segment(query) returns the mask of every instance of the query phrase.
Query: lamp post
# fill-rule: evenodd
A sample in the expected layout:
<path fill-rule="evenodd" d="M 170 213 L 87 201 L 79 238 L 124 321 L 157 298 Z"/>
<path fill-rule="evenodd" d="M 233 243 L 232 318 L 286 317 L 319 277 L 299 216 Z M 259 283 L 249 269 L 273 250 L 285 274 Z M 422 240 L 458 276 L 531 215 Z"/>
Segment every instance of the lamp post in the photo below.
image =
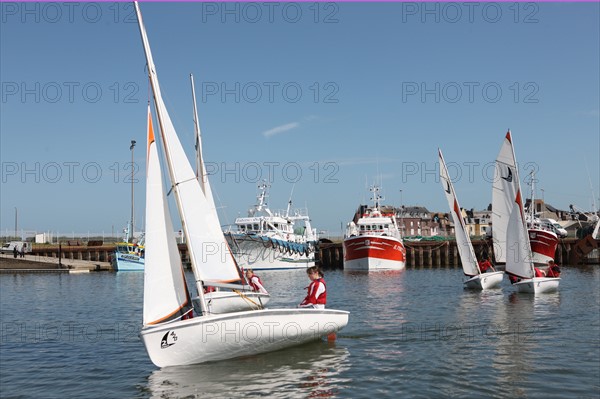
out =
<path fill-rule="evenodd" d="M 15 208 L 15 232 L 14 230 L 15 239 L 17 239 L 18 223 L 18 210 L 16 206 Z"/>
<path fill-rule="evenodd" d="M 404 232 L 403 213 L 403 199 L 402 194 L 403 190 L 401 189 L 399 190 L 400 194 L 400 227 L 401 235 L 404 236 Z"/>
<path fill-rule="evenodd" d="M 544 191 L 545 191 L 542 187 L 541 191 L 542 195 L 542 201 L 545 205 L 544 195 Z"/>
<path fill-rule="evenodd" d="M 133 242 L 134 228 L 134 169 L 135 171 L 134 164 L 134 148 L 136 144 L 136 140 L 131 140 L 131 144 L 130 147 L 132 159 L 131 164 L 131 220 L 130 229 L 128 236 L 128 242 Z"/>
<path fill-rule="evenodd" d="M 542 202 L 541 217 L 542 217 L 546 216 L 544 215 L 546 208 L 544 196 L 544 191 L 545 191 L 542 187 L 541 191 L 542 195 Z"/>

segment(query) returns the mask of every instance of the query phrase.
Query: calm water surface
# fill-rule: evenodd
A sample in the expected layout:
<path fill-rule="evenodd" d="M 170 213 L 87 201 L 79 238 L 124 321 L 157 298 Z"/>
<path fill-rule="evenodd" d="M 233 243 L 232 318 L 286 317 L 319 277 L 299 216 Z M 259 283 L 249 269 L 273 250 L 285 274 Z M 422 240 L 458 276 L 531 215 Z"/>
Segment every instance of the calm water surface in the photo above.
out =
<path fill-rule="evenodd" d="M 138 336 L 141 323 L 143 277 L 141 273 L 97 273 L 77 275 L 31 274 L 0 275 L 0 300 L 2 333 L 0 349 L 0 397 L 89 398 L 172 398 L 261 396 L 286 398 L 329 397 L 510 397 L 545 398 L 560 397 L 599 398 L 600 391 L 600 267 L 579 269 L 565 267 L 559 293 L 534 296 L 514 293 L 507 282 L 500 290 L 473 292 L 462 290 L 462 272 L 456 269 L 350 274 L 339 271 L 327 273 L 328 307 L 350 310 L 350 322 L 333 343 L 323 341 L 262 355 L 201 365 L 158 369 L 151 363 Z M 272 294 L 271 307 L 295 306 L 304 296 L 308 279 L 303 271 L 260 272 L 261 278 Z"/>

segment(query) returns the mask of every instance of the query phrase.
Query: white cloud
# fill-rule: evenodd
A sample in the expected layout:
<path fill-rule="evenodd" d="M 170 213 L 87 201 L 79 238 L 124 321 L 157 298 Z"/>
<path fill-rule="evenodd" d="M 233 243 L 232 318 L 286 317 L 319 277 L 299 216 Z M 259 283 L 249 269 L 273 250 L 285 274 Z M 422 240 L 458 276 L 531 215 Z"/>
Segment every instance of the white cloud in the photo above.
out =
<path fill-rule="evenodd" d="M 296 128 L 300 126 L 300 123 L 296 122 L 292 122 L 290 123 L 284 124 L 265 131 L 261 133 L 264 136 L 268 138 L 273 136 Z"/>
<path fill-rule="evenodd" d="M 583 111 L 579 111 L 578 114 L 584 116 L 593 117 L 597 117 L 600 115 L 600 111 L 597 109 L 590 109 L 592 110 Z"/>

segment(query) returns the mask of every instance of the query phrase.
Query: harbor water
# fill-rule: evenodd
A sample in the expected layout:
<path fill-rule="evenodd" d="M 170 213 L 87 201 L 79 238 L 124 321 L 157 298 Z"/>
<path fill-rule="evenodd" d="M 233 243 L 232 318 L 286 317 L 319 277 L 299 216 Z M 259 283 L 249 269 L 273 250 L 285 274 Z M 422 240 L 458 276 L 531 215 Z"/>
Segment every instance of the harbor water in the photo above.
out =
<path fill-rule="evenodd" d="M 454 268 L 430 269 L 410 269 L 399 272 L 358 273 L 327 272 L 328 307 L 350 311 L 350 321 L 333 342 L 324 340 L 272 353 L 200 365 L 159 369 L 151 363 L 138 336 L 141 325 L 143 272 L 67 274 L 0 274 L 0 298 L 2 333 L 0 349 L 0 397 L 5 398 L 183 398 L 208 397 L 215 398 L 255 396 L 289 398 L 328 397 L 402 397 L 595 398 L 600 397 L 600 268 L 564 267 L 559 293 L 540 295 L 516 294 L 506 280 L 501 289 L 479 292 L 462 290 L 462 271 Z M 309 281 L 303 270 L 261 272 L 260 277 L 272 296 L 270 307 L 295 306 L 304 296 Z"/>

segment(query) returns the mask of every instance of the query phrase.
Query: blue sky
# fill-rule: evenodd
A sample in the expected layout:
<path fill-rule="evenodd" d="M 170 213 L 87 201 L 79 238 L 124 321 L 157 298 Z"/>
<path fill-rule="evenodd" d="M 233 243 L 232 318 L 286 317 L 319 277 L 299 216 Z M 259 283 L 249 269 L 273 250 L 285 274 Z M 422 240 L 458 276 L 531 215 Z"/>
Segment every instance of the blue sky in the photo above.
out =
<path fill-rule="evenodd" d="M 165 100 L 181 139 L 193 156 L 193 129 L 189 73 L 194 73 L 205 154 L 222 223 L 231 223 L 254 203 L 260 178 L 271 178 L 270 207 L 283 209 L 293 188 L 294 205 L 308 207 L 315 227 L 338 234 L 360 203 L 368 201 L 367 185 L 380 180 L 387 204 L 423 205 L 430 210 L 448 212 L 437 176 L 437 147 L 442 148 L 463 207 L 483 209 L 491 202 L 492 165 L 508 128 L 513 134 L 522 177 L 533 167 L 545 200 L 562 210 L 573 204 L 588 210 L 598 200 L 600 160 L 600 57 L 599 4 L 464 3 L 292 3 L 288 4 L 142 3 L 141 7 Z M 146 112 L 148 86 L 144 55 L 131 3 L 49 4 L 3 3 L 0 37 L 1 116 L 0 120 L 2 177 L 0 225 L 3 233 L 13 231 L 15 208 L 19 211 L 19 230 L 109 234 L 124 227 L 130 214 L 130 140 L 136 140 L 136 219 L 143 225 Z"/>

